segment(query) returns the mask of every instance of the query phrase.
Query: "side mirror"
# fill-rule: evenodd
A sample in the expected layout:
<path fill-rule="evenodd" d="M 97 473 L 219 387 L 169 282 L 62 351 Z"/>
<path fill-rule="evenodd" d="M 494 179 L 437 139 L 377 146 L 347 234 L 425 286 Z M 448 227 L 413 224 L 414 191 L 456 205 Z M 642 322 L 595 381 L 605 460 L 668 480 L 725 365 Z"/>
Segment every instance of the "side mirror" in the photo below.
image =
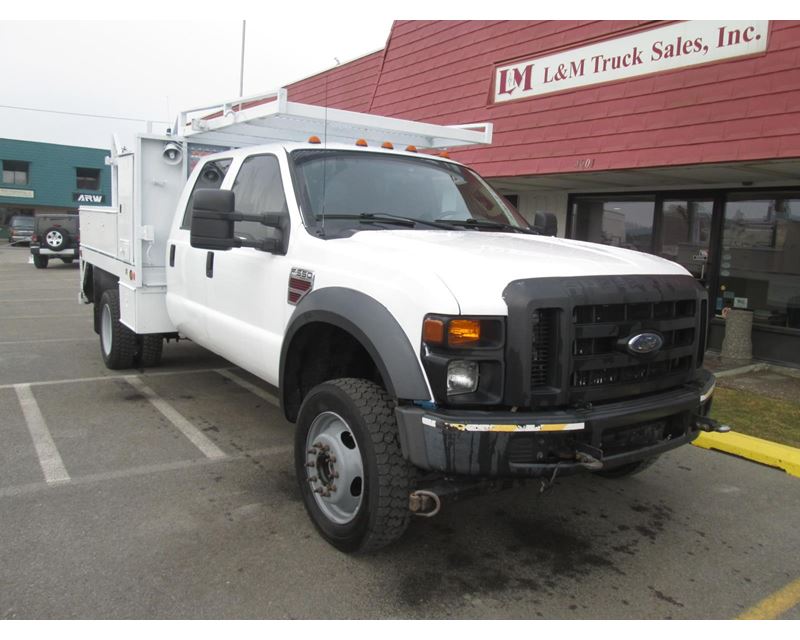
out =
<path fill-rule="evenodd" d="M 211 189 L 198 189 L 193 193 L 192 215 L 190 231 L 190 243 L 192 247 L 213 250 L 227 250 L 235 246 L 234 235 L 234 227 L 235 195 L 231 190 Z"/>
<path fill-rule="evenodd" d="M 190 231 L 190 243 L 192 247 L 211 250 L 225 250 L 241 247 L 249 247 L 272 253 L 282 253 L 283 233 L 280 227 L 284 217 L 276 214 L 243 214 L 235 211 L 235 195 L 231 190 L 215 189 L 198 189 L 193 193 L 192 216 Z M 234 224 L 238 221 L 258 222 L 275 230 L 275 237 L 258 240 L 248 240 L 234 236 Z"/>
<path fill-rule="evenodd" d="M 549 236 L 557 236 L 558 232 L 558 223 L 556 215 L 552 213 L 540 213 L 536 212 L 534 221 L 533 228 L 542 235 Z"/>

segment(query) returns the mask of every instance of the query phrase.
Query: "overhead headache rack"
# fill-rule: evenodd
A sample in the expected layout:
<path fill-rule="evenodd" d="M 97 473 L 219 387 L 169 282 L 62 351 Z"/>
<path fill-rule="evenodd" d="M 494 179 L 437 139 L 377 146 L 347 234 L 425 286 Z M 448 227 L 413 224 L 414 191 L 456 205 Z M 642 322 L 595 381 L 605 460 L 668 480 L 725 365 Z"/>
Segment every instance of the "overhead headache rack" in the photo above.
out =
<path fill-rule="evenodd" d="M 286 88 L 275 91 L 181 112 L 176 133 L 190 141 L 234 147 L 241 147 L 280 141 L 306 142 L 311 135 L 319 137 L 323 143 L 352 143 L 361 137 L 369 144 L 379 146 L 387 140 L 396 145 L 413 145 L 422 149 L 440 149 L 479 144 L 490 144 L 492 137 L 492 123 L 453 125 L 438 125 L 304 104 L 288 102 Z"/>

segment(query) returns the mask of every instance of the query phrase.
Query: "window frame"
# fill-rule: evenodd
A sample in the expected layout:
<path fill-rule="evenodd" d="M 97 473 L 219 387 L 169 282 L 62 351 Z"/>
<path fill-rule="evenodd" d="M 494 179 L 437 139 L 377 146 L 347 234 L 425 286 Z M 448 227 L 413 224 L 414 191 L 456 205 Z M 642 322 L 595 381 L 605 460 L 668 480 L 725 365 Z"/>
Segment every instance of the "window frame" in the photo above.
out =
<path fill-rule="evenodd" d="M 77 191 L 100 191 L 102 182 L 102 171 L 100 168 L 92 167 L 85 167 L 75 166 L 75 182 Z M 89 172 L 96 172 L 96 183 L 97 187 L 81 186 L 81 180 L 91 180 L 95 179 L 80 175 L 80 171 Z"/>
<path fill-rule="evenodd" d="M 289 210 L 289 200 L 287 197 L 287 191 L 285 183 L 285 174 L 281 164 L 281 158 L 279 154 L 275 152 L 254 153 L 241 158 L 236 167 L 236 172 L 230 184 L 229 190 L 235 194 L 235 188 L 243 169 L 248 162 L 255 159 L 266 157 L 273 158 L 276 164 L 278 181 L 283 195 L 284 211 L 265 211 L 257 213 L 279 214 L 286 216 L 286 225 L 284 229 L 285 236 L 288 237 L 289 230 L 291 223 L 291 216 Z M 255 238 L 256 240 L 270 238 L 270 227 L 264 226 L 264 238 Z M 234 223 L 234 235 L 237 235 L 237 225 L 241 225 L 243 221 Z M 244 213 L 240 211 L 237 204 L 237 211 Z M 240 226 L 239 233 L 243 232 Z"/>
<path fill-rule="evenodd" d="M 29 185 L 31 177 L 30 174 L 30 168 L 31 162 L 23 160 L 12 160 L 2 159 L 2 172 L 0 175 L 0 179 L 4 185 Z M 25 169 L 20 169 L 6 168 L 6 164 L 12 165 L 16 164 L 21 166 L 24 165 Z M 16 174 L 24 174 L 24 182 L 21 182 L 16 179 Z M 7 172 L 12 174 L 12 181 L 5 181 L 5 175 Z"/>

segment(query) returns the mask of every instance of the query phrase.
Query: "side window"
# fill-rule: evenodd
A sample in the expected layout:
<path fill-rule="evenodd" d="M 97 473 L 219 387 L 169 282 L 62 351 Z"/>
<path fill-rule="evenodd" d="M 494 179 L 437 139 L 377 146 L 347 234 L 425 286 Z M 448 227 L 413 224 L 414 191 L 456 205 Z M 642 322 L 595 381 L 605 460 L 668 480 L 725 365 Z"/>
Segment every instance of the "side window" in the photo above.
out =
<path fill-rule="evenodd" d="M 241 213 L 250 214 L 259 214 L 268 213 L 289 215 L 277 157 L 270 155 L 248 157 L 243 163 L 232 188 L 235 195 L 236 210 Z M 274 233 L 271 229 L 257 222 L 240 221 L 235 223 L 234 232 L 236 236 L 257 240 L 273 237 Z"/>
<path fill-rule="evenodd" d="M 191 224 L 193 201 L 194 192 L 198 189 L 219 189 L 226 174 L 233 160 L 225 158 L 207 162 L 203 167 L 192 189 L 191 195 L 188 200 L 181 226 L 182 229 L 189 229 Z"/>

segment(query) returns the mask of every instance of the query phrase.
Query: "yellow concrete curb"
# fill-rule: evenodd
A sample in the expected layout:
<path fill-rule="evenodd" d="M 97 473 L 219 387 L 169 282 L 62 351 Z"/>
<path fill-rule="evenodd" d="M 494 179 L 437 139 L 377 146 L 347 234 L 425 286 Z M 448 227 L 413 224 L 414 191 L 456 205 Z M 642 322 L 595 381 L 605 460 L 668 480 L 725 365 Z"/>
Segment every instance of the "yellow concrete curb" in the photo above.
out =
<path fill-rule="evenodd" d="M 780 444 L 731 431 L 727 433 L 701 433 L 693 444 L 701 448 L 717 450 L 781 469 L 796 477 L 800 477 L 800 449 Z"/>

